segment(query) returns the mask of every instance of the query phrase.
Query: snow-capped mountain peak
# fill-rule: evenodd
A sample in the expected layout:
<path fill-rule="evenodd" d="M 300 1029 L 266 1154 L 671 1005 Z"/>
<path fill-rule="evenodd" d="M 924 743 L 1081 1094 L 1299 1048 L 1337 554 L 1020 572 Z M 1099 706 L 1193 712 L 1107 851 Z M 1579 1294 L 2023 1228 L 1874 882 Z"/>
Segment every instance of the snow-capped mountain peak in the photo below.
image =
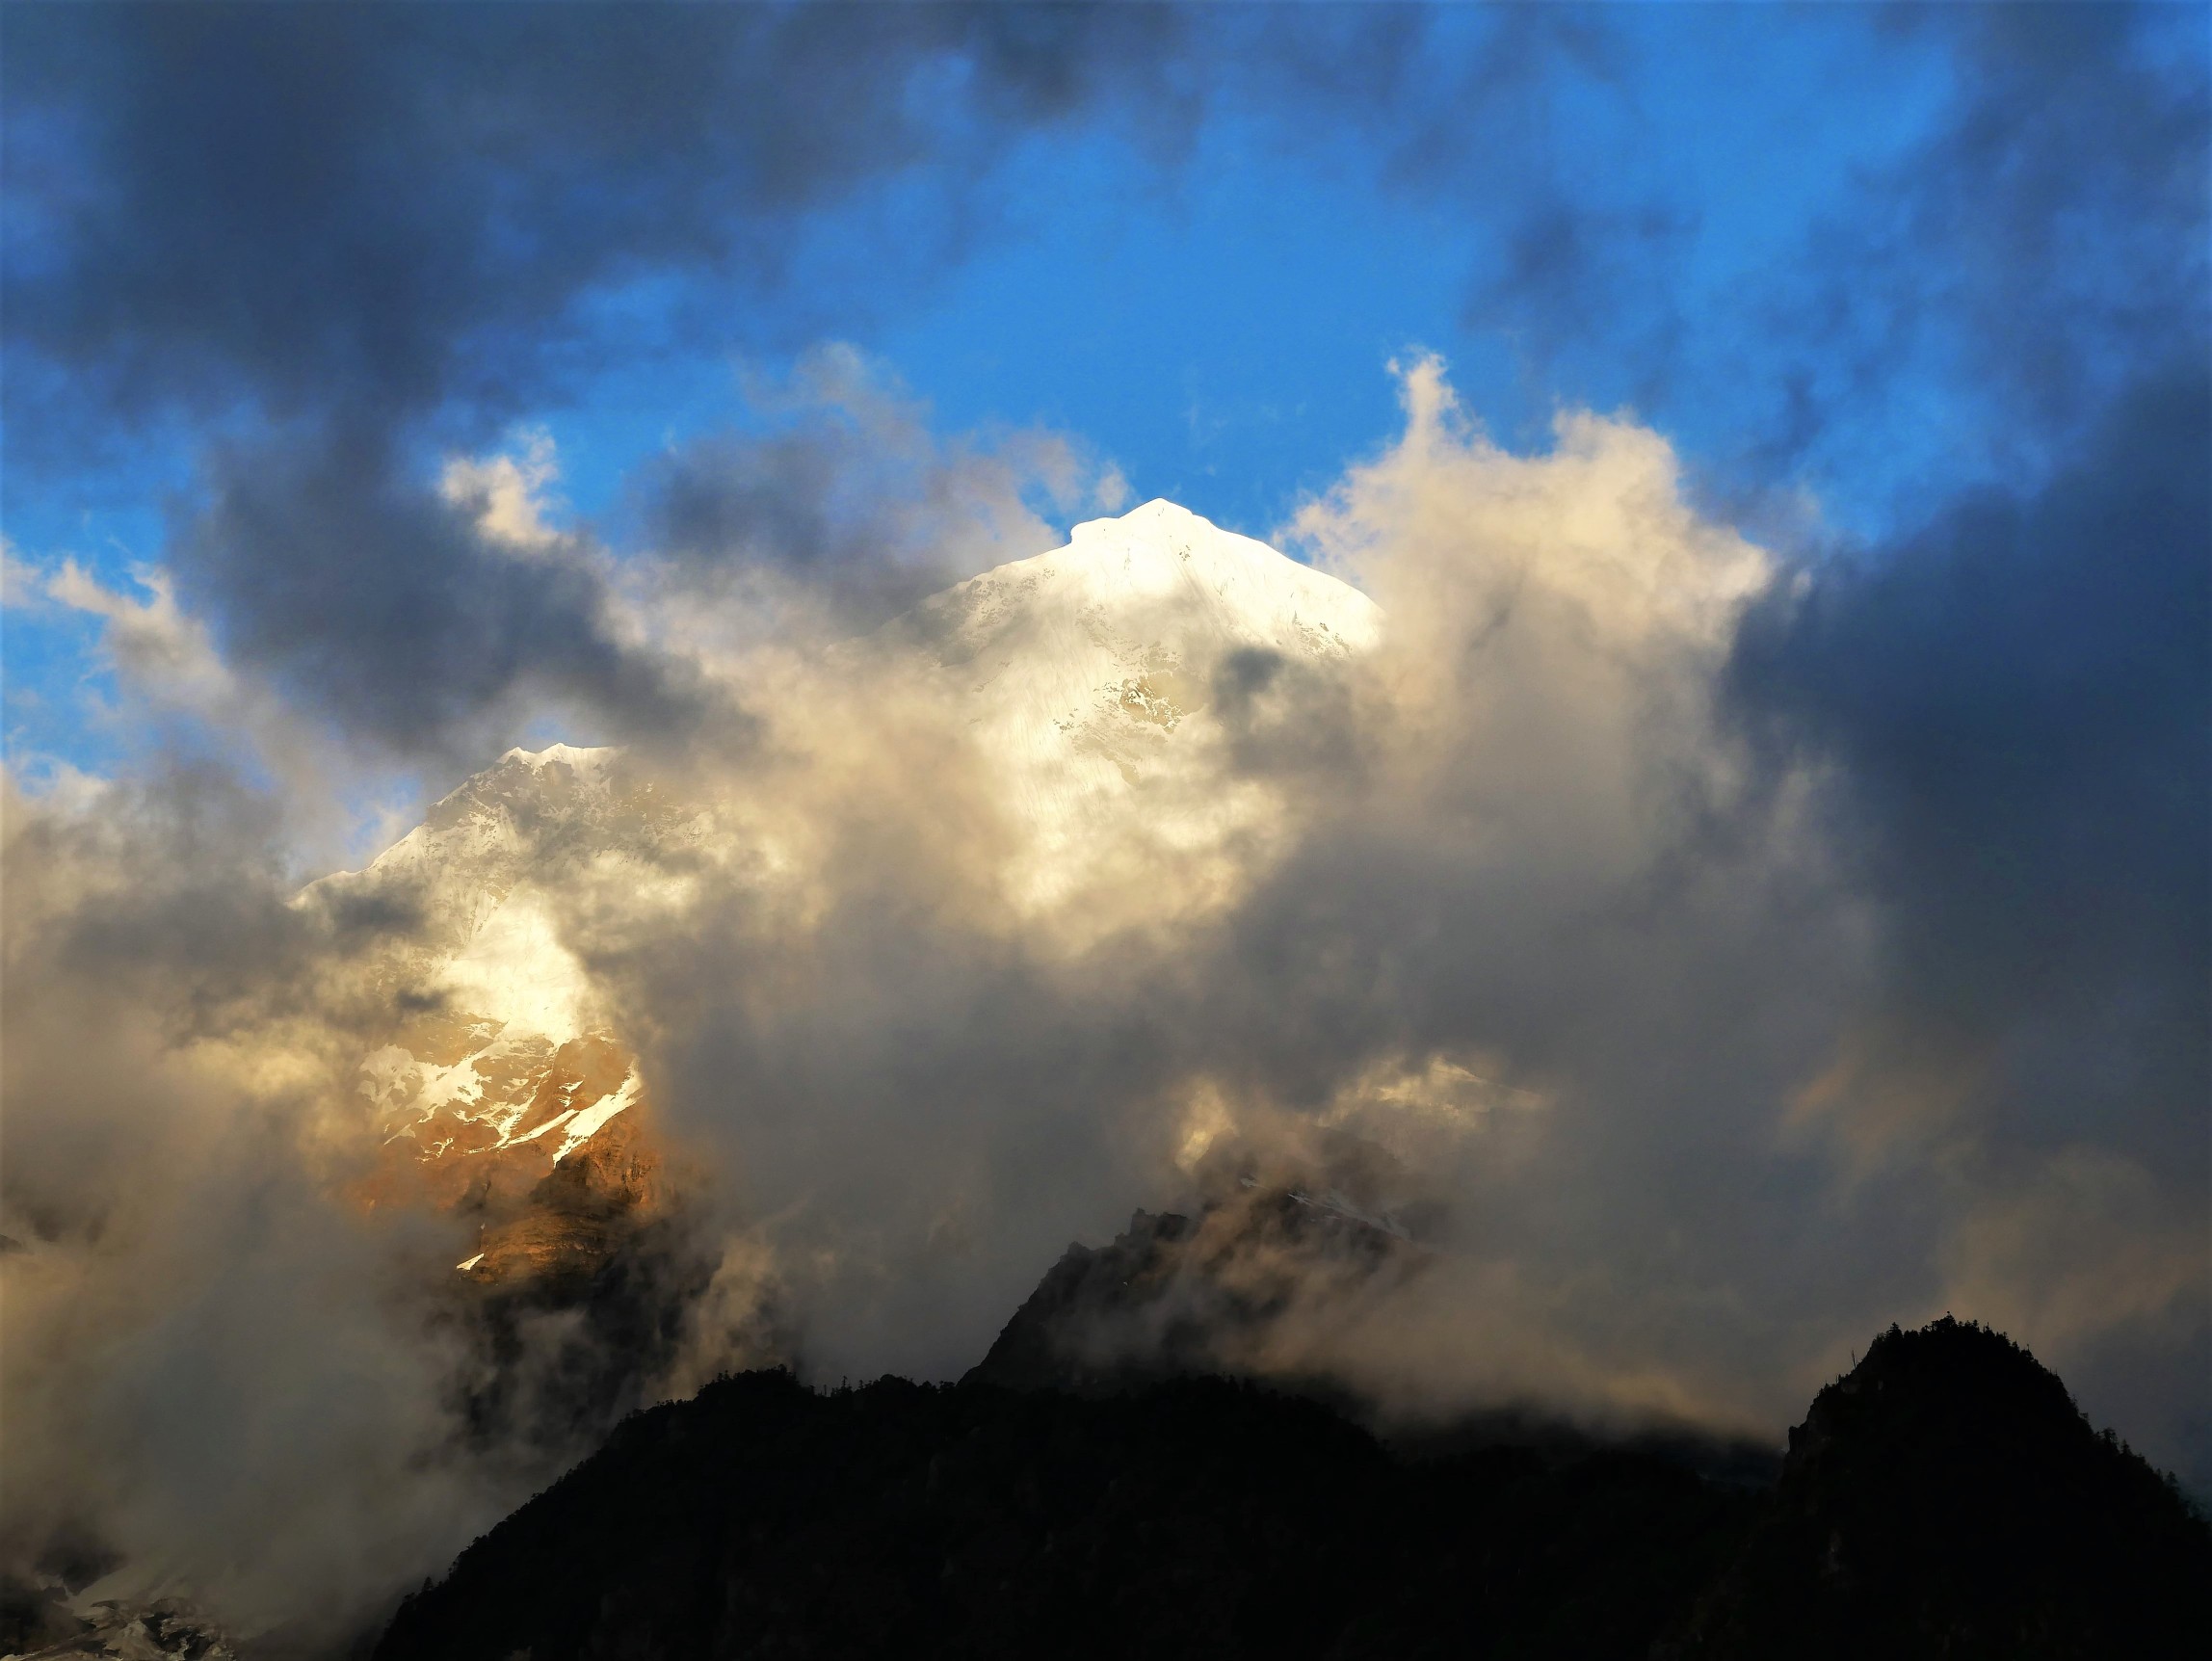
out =
<path fill-rule="evenodd" d="M 1327 670 L 1367 651 L 1381 636 L 1382 611 L 1356 588 L 1162 499 L 1119 516 L 1079 523 L 1064 547 L 997 567 L 937 594 L 883 631 L 888 639 L 916 646 L 957 681 L 975 737 L 1027 837 L 1008 875 L 1009 895 L 1024 908 L 1054 907 L 1142 874 L 1157 900 L 1187 884 L 1220 896 L 1225 869 L 1198 875 L 1208 854 L 1263 833 L 1273 800 L 1262 783 L 1230 776 L 1220 743 L 1217 689 L 1242 657 Z M 1113 914 L 1092 908 L 1103 927 Z"/>
<path fill-rule="evenodd" d="M 1046 660 L 1032 666 L 1043 672 L 1085 656 L 1084 646 L 1139 654 L 1206 652 L 1225 646 L 1264 646 L 1307 655 L 1364 649 L 1380 634 L 1381 611 L 1357 590 L 1253 540 L 1222 529 L 1186 509 L 1158 498 L 1120 516 L 1080 522 L 1061 548 L 996 567 L 929 599 L 908 622 L 941 646 L 949 662 L 1001 641 Z M 1074 638 L 1059 638 L 1072 624 Z"/>

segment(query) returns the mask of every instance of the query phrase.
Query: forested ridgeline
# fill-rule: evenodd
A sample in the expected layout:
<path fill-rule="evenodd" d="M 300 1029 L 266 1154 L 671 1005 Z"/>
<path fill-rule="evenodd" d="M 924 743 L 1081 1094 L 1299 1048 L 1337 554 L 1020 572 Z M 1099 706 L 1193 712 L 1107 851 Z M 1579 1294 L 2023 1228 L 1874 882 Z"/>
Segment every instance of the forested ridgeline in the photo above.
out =
<path fill-rule="evenodd" d="M 1996 1332 L 1948 1321 L 1882 1336 L 1851 1374 L 1819 1394 L 1771 1489 L 1715 1480 L 1665 1451 L 1560 1435 L 1446 1451 L 1393 1449 L 1328 1407 L 1242 1382 L 1183 1378 L 1106 1395 L 899 1382 L 815 1393 L 782 1372 L 742 1375 L 628 1419 L 599 1453 L 470 1547 L 448 1577 L 405 1603 L 376 1652 L 382 1661 L 593 1661 L 788 1656 L 2194 1656 L 2212 1636 L 2212 1532 L 2144 1461 L 2087 1424 L 2057 1379 Z"/>

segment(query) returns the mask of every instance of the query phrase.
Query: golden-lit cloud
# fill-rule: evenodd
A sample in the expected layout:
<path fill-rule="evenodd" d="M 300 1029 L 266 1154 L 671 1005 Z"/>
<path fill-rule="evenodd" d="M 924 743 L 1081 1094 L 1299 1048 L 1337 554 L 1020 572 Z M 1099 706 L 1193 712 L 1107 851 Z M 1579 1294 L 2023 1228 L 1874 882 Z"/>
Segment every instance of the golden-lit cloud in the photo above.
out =
<path fill-rule="evenodd" d="M 302 884 L 299 849 L 351 766 L 384 777 L 223 650 L 154 572 L 137 599 L 62 566 L 36 583 L 102 622 L 126 696 L 163 702 L 219 737 L 198 763 L 6 798 L 7 1339 L 10 1411 L 39 1462 L 10 1498 L 11 1543 L 76 1519 L 234 1608 L 271 1619 L 360 1599 L 431 1568 L 570 1453 L 597 1421 L 555 1427 L 562 1377 L 626 1365 L 595 1412 L 776 1358 L 824 1377 L 963 1370 L 1070 1238 L 1110 1235 L 1134 1207 L 1209 1202 L 1189 1309 L 1271 1308 L 1224 1339 L 1223 1361 L 1339 1384 L 1397 1416 L 1522 1402 L 1587 1416 L 1775 1432 L 1843 1344 L 1937 1304 L 2015 1325 L 2055 1358 L 2178 1330 L 2203 1286 L 2194 1210 L 2128 1151 L 2073 1146 L 2021 1173 L 1984 1157 L 1990 1103 L 1972 1045 L 1886 1047 L 1880 910 L 1842 855 L 1820 758 L 1762 755 L 1730 698 L 1744 619 L 1777 594 L 1777 562 L 1697 506 L 1667 440 L 1626 419 L 1567 412 L 1541 454 L 1503 450 L 1461 412 L 1437 359 L 1406 367 L 1404 433 L 1302 509 L 1284 535 L 1303 566 L 1158 503 L 1057 541 L 1038 509 L 1118 506 L 1119 475 L 1052 435 L 953 440 L 853 354 L 827 352 L 786 389 L 788 427 L 672 455 L 638 485 L 646 539 L 620 553 L 557 515 L 550 446 L 448 461 L 440 488 L 481 558 L 579 584 L 600 638 L 681 703 L 627 703 L 627 746 L 509 751 L 367 868 Z M 657 1348 L 623 1355 L 572 1305 L 508 1305 L 496 1348 L 476 1328 L 504 1276 L 576 1249 L 515 1194 L 582 1195 L 661 1278 Z M 1281 1194 L 1393 1239 L 1382 1273 L 1239 1220 Z M 552 679 L 540 717 L 612 708 L 588 682 Z"/>

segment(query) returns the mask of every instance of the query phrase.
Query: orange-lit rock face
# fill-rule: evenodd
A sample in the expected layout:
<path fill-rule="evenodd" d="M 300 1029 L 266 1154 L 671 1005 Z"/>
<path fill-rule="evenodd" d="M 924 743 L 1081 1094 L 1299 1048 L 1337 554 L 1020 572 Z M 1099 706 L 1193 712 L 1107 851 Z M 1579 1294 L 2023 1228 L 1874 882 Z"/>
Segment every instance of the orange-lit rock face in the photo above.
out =
<path fill-rule="evenodd" d="M 477 1250 L 457 1268 L 476 1282 L 587 1278 L 605 1262 L 628 1232 L 666 1209 L 661 1166 L 632 1059 L 612 1038 L 600 1033 L 556 1044 L 540 1034 L 507 1040 L 488 1021 L 462 1025 L 449 1019 L 417 1023 L 364 1064 L 364 1090 L 381 1123 L 382 1156 L 362 1192 L 369 1203 L 425 1205 L 467 1218 L 478 1227 Z"/>
<path fill-rule="evenodd" d="M 559 1042 L 544 1034 L 513 1033 L 500 1022 L 442 1020 L 404 1032 L 400 1041 L 377 1050 L 363 1063 L 363 1093 L 382 1121 L 388 1140 L 407 1140 L 427 1162 L 528 1147 L 556 1164 L 634 1105 L 638 1092 L 631 1058 L 608 1034 L 592 1034 Z"/>
<path fill-rule="evenodd" d="M 516 1198 L 497 1194 L 499 1175 L 489 1172 L 461 1199 L 461 1211 L 480 1217 L 479 1252 L 466 1274 L 484 1282 L 504 1283 L 533 1280 L 561 1285 L 588 1278 L 603 1266 L 639 1226 L 660 1214 L 665 1201 L 661 1159 L 650 1144 L 642 1120 L 633 1114 L 611 1125 L 555 1166 Z M 501 1156 L 495 1152 L 487 1163 L 497 1167 Z M 510 1172 L 522 1161 L 509 1161 Z"/>
<path fill-rule="evenodd" d="M 397 1014 L 389 1031 L 358 1066 L 358 1102 L 382 1153 L 358 1193 L 364 1204 L 425 1206 L 472 1220 L 478 1244 L 457 1271 L 478 1284 L 587 1279 L 637 1226 L 668 1206 L 636 1060 L 608 1026 L 560 925 L 559 898 L 582 869 L 611 857 L 647 858 L 682 818 L 646 784 L 625 779 L 607 753 L 557 748 L 535 755 L 514 751 L 440 802 L 420 827 L 366 869 L 318 883 L 304 901 L 373 909 L 412 919 L 379 949 L 370 972 Z"/>

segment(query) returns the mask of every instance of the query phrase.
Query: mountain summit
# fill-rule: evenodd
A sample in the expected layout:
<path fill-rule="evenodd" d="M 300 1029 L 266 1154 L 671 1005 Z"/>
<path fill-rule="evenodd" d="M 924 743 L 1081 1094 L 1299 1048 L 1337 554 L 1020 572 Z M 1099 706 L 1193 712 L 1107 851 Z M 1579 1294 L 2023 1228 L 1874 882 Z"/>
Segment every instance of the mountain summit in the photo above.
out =
<path fill-rule="evenodd" d="M 1011 895 L 1033 910 L 1080 902 L 1122 921 L 1107 891 L 1130 880 L 1145 883 L 1149 907 L 1213 891 L 1224 874 L 1207 857 L 1235 839 L 1267 835 L 1274 801 L 1266 787 L 1237 775 L 1223 724 L 1267 687 L 1331 674 L 1377 644 L 1382 613 L 1359 590 L 1163 499 L 1117 517 L 1076 524 L 1066 546 L 992 569 L 935 595 L 878 634 L 879 643 L 914 647 L 951 679 L 979 749 L 1026 841 L 1008 875 Z M 1162 861 L 1186 868 L 1189 892 L 1161 885 Z"/>
<path fill-rule="evenodd" d="M 2171 1486 L 2110 1433 L 2095 1434 L 2060 1379 L 1998 1331 L 1946 1317 L 1919 1331 L 1883 1332 L 1850 1373 L 1822 1390 L 1795 1430 L 1776 1495 L 1730 1567 L 1705 1597 L 1685 1654 L 1728 1661 L 1787 1654 L 1809 1661 L 1867 1655 L 2012 1658 L 2183 1655 L 2212 1636 L 2212 1536 Z"/>
<path fill-rule="evenodd" d="M 1098 670 L 1187 672 L 1225 648 L 1254 648 L 1308 658 L 1335 657 L 1371 646 L 1381 631 L 1380 608 L 1353 587 L 1161 498 L 1119 516 L 1076 524 L 1066 546 L 994 568 L 924 601 L 908 622 L 918 636 L 934 642 L 943 662 L 979 664 L 978 691 L 990 686 L 1018 664 L 1028 670 L 1017 681 L 1065 687 L 1077 710 L 1112 681 Z"/>

